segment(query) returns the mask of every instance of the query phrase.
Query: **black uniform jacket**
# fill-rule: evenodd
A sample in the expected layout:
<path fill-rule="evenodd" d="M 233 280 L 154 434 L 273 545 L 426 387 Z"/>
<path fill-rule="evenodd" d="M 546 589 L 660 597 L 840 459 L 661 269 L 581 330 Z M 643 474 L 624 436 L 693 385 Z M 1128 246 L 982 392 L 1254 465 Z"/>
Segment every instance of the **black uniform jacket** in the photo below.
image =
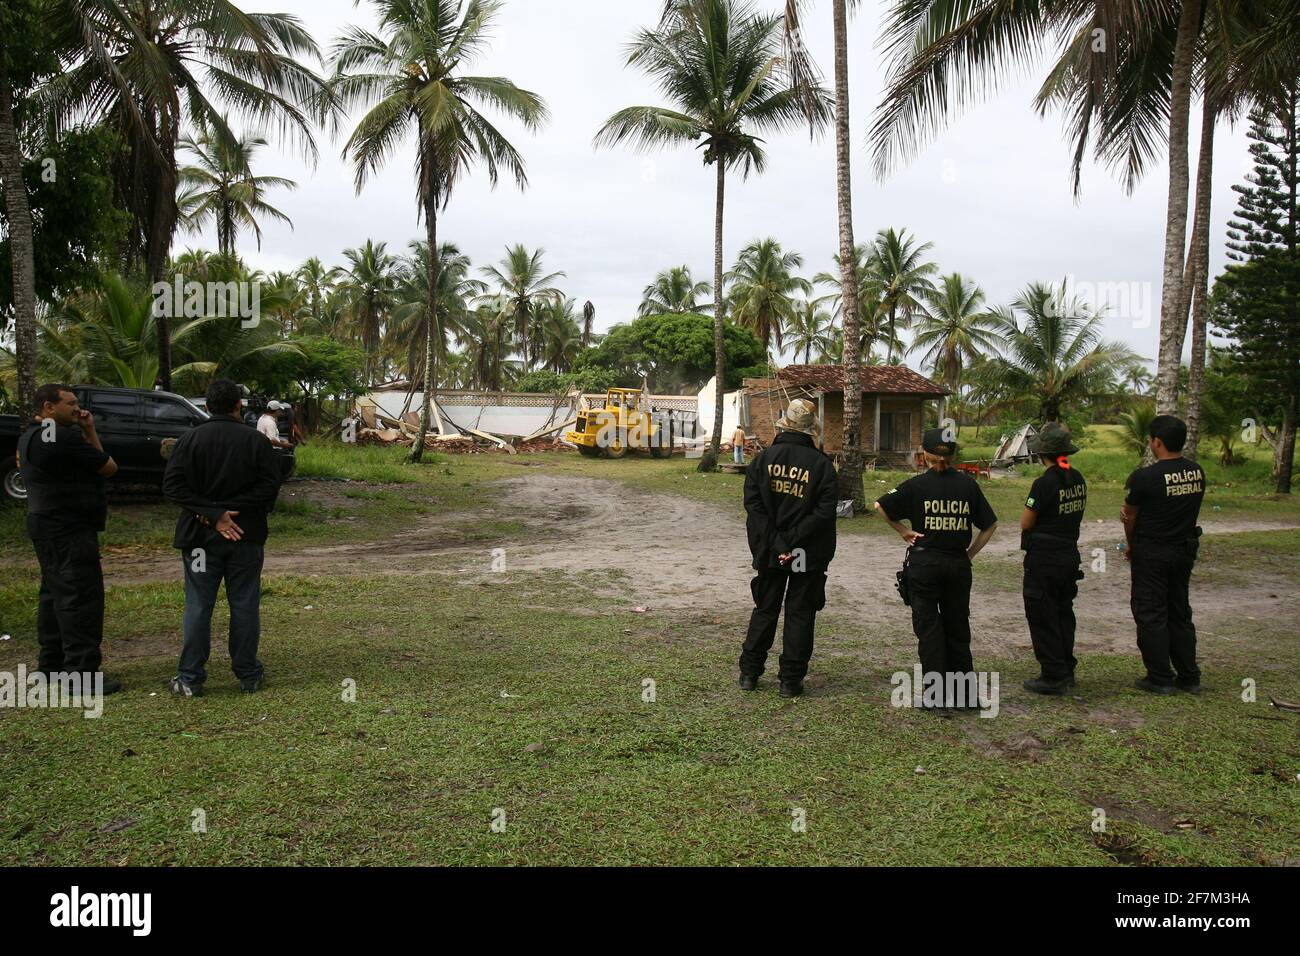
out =
<path fill-rule="evenodd" d="M 779 556 L 803 550 L 803 565 L 792 561 L 791 570 L 824 572 L 829 565 L 836 550 L 836 508 L 838 497 L 837 475 L 831 459 L 816 448 L 810 436 L 795 432 L 780 432 L 770 447 L 761 452 L 747 469 L 743 499 L 747 513 L 747 535 L 755 569 L 760 571 L 780 567 Z"/>
<path fill-rule="evenodd" d="M 168 500 L 182 508 L 177 524 L 173 546 L 182 549 L 206 545 L 217 533 L 196 519 L 200 515 L 214 525 L 225 511 L 239 512 L 234 520 L 244 531 L 242 542 L 264 545 L 268 536 L 267 518 L 279 493 L 281 469 L 273 447 L 267 438 L 255 429 L 228 416 L 217 416 L 198 425 L 180 439 L 173 451 L 164 475 L 163 491 Z"/>

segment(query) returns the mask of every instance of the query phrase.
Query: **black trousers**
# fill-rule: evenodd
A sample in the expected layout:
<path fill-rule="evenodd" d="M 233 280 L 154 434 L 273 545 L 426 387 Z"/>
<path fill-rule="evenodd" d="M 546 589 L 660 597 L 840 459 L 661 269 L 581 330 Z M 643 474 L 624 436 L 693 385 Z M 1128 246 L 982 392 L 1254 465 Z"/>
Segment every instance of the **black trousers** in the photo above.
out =
<path fill-rule="evenodd" d="M 1131 607 L 1137 631 L 1137 642 L 1150 680 L 1159 684 L 1172 685 L 1176 677 L 1188 683 L 1198 683 L 1201 675 L 1196 662 L 1196 634 L 1189 597 L 1191 575 L 1197 552 L 1197 544 L 1165 546 L 1136 542 L 1131 561 Z"/>
<path fill-rule="evenodd" d="M 913 553 L 907 572 L 914 632 L 918 640 L 918 651 L 923 673 L 968 673 L 974 669 L 970 646 L 969 606 L 972 581 L 971 564 L 964 551 L 950 554 L 928 551 L 921 554 Z"/>
<path fill-rule="evenodd" d="M 1031 551 L 1024 557 L 1023 600 L 1035 656 L 1039 663 L 1042 678 L 1051 681 L 1060 681 L 1072 675 L 1077 663 L 1073 653 L 1075 640 L 1076 622 L 1073 605 L 1078 592 L 1078 555 L 1074 552 L 1072 560 L 1060 556 L 1044 557 Z"/>
<path fill-rule="evenodd" d="M 763 673 L 768 653 L 774 642 L 779 616 L 784 605 L 785 614 L 782 653 L 779 659 L 779 681 L 794 683 L 801 682 L 806 675 L 813 649 L 815 614 L 825 606 L 826 574 L 819 572 L 794 572 L 784 569 L 771 569 L 760 572 L 751 582 L 751 589 L 755 603 L 739 662 L 740 673 L 757 677 Z"/>
<path fill-rule="evenodd" d="M 104 611 L 104 590 L 97 533 L 91 529 L 33 541 L 41 570 L 37 623 L 39 651 L 38 668 L 46 672 L 91 672 L 100 670 Z"/>

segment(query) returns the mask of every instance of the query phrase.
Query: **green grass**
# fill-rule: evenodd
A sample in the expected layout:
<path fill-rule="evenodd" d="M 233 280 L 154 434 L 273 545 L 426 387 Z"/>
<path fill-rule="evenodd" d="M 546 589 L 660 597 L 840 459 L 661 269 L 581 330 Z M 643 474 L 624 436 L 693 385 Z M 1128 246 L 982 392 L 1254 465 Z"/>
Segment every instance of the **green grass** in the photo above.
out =
<path fill-rule="evenodd" d="M 1201 698 L 1150 699 L 1130 689 L 1133 660 L 1085 658 L 1083 700 L 1030 700 L 1017 685 L 1032 672 L 1032 660 L 981 661 L 1002 673 L 1002 715 L 946 721 L 889 706 L 891 672 L 911 665 L 903 620 L 896 635 L 868 635 L 831 615 L 821 626 L 813 695 L 792 704 L 777 699 L 769 679 L 757 695 L 740 695 L 731 684 L 737 633 L 701 620 L 659 620 L 629 613 L 571 614 L 565 608 L 585 600 L 580 580 L 381 579 L 279 578 L 268 581 L 263 603 L 269 688 L 256 698 L 238 695 L 218 653 L 205 698 L 178 702 L 165 694 L 182 602 L 178 587 L 160 584 L 112 590 L 108 615 L 115 668 L 129 686 L 97 721 L 72 712 L 4 711 L 0 751 L 7 759 L 0 830 L 12 862 L 46 864 L 596 864 L 1105 864 L 1121 858 L 1160 864 L 1277 863 L 1293 852 L 1300 811 L 1293 718 L 1269 720 L 1268 704 L 1244 705 L 1236 695 L 1241 675 L 1282 696 L 1300 696 L 1287 629 L 1246 632 L 1205 649 L 1210 692 Z M 6 616 L 35 600 L 30 585 L 5 582 Z M 1106 807 L 1111 822 L 1102 837 L 1090 829 L 1094 807 Z M 190 832 L 195 809 L 206 812 L 208 833 Z M 807 832 L 791 831 L 792 811 L 806 810 Z M 495 808 L 506 810 L 506 832 L 489 830 Z M 871 644 L 865 655 L 835 653 L 840 645 Z M 347 679 L 356 681 L 356 703 L 341 700 Z M 645 679 L 655 680 L 656 701 L 642 699 Z"/>

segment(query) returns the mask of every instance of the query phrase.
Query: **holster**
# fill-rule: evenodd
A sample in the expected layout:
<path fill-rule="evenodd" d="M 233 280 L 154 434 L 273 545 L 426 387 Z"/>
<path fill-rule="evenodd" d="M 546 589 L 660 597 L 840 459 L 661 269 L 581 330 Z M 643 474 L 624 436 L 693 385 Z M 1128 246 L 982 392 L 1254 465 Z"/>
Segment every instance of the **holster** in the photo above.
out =
<path fill-rule="evenodd" d="M 909 547 L 906 553 L 903 569 L 896 573 L 896 588 L 905 606 L 910 606 L 910 590 L 908 582 L 907 572 L 910 565 L 910 560 L 912 549 Z"/>

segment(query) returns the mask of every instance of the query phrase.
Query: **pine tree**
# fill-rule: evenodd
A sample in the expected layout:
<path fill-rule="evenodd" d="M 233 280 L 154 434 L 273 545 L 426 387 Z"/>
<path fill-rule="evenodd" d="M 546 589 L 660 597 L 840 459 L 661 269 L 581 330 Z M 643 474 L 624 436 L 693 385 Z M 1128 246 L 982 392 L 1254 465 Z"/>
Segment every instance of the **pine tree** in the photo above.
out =
<path fill-rule="evenodd" d="M 1215 286 L 1215 322 L 1218 334 L 1232 338 L 1234 354 L 1250 379 L 1251 389 L 1263 420 L 1281 420 L 1281 430 L 1262 429 L 1275 451 L 1274 471 L 1278 493 L 1290 493 L 1295 448 L 1297 413 L 1300 408 L 1300 249 L 1297 242 L 1300 214 L 1297 198 L 1297 167 L 1300 162 L 1300 80 L 1294 80 L 1269 101 L 1252 110 L 1250 135 L 1254 169 L 1244 183 L 1232 187 L 1239 197 L 1236 216 L 1229 223 L 1227 246 L 1230 264 Z"/>

